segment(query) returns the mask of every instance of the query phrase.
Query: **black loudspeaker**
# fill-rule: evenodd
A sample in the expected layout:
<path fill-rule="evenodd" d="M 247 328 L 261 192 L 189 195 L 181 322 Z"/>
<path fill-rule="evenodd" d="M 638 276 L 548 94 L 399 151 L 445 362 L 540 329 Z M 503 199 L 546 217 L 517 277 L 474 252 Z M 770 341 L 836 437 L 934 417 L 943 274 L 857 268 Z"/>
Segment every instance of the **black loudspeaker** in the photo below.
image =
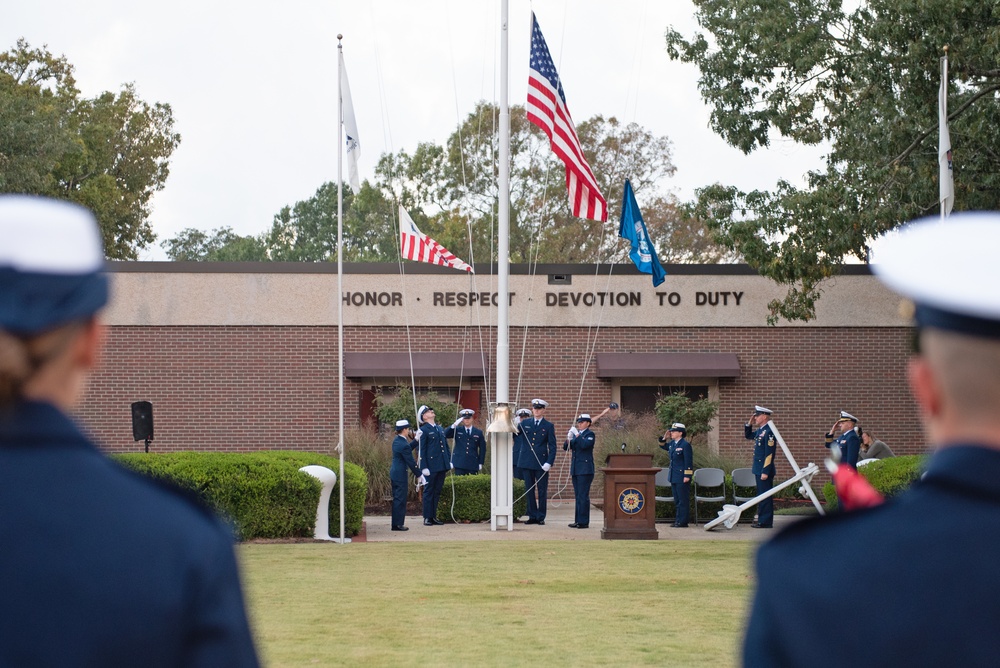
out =
<path fill-rule="evenodd" d="M 132 427 L 134 441 L 152 440 L 154 435 L 152 404 L 147 401 L 138 401 L 131 404 Z"/>

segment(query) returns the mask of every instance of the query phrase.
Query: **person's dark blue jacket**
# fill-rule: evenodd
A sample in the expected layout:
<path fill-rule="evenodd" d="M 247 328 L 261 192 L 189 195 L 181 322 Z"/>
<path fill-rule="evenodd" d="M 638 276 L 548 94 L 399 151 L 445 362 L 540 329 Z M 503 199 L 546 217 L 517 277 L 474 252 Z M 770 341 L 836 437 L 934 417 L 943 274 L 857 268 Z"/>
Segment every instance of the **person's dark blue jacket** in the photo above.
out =
<path fill-rule="evenodd" d="M 416 440 L 408 440 L 404 436 L 397 434 L 394 439 L 392 445 L 393 457 L 390 469 L 390 480 L 406 483 L 408 482 L 407 471 L 410 471 L 416 477 L 420 476 L 420 471 L 417 466 L 413 456 L 412 451 L 417 445 Z"/>
<path fill-rule="evenodd" d="M 547 463 L 551 466 L 554 462 L 556 455 L 556 438 L 553 424 L 542 417 L 536 426 L 534 418 L 529 417 L 522 420 L 519 426 L 524 437 L 518 459 L 515 463 L 520 469 L 543 470 L 543 464 Z"/>
<path fill-rule="evenodd" d="M 451 469 L 451 454 L 444 431 L 439 425 L 424 423 L 419 428 L 422 433 L 419 443 L 420 468 L 428 470 L 432 473 L 445 472 Z"/>
<path fill-rule="evenodd" d="M 180 492 L 138 476 L 103 456 L 62 412 L 48 403 L 22 401 L 0 412 L 0 573 L 4 574 L 0 603 L 0 666 L 152 666 L 201 667 L 258 665 L 245 612 L 231 534 L 206 507 Z"/>
<path fill-rule="evenodd" d="M 456 469 L 463 469 L 467 471 L 477 472 L 485 462 L 486 448 L 486 440 L 482 431 L 476 427 L 470 427 L 471 435 L 464 425 L 460 424 L 445 430 L 445 437 L 453 439 L 452 456 L 452 462 Z"/>

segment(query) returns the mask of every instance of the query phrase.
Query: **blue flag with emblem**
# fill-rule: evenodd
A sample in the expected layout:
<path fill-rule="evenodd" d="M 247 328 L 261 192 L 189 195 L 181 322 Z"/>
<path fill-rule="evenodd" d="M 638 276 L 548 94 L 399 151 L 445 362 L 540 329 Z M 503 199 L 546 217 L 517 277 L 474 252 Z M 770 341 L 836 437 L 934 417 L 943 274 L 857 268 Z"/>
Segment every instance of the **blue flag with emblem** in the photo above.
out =
<path fill-rule="evenodd" d="M 646 226 L 637 203 L 629 180 L 625 180 L 619 231 L 619 236 L 631 243 L 630 257 L 638 270 L 643 273 L 651 274 L 654 288 L 664 282 L 666 273 L 660 263 L 648 234 Z"/>

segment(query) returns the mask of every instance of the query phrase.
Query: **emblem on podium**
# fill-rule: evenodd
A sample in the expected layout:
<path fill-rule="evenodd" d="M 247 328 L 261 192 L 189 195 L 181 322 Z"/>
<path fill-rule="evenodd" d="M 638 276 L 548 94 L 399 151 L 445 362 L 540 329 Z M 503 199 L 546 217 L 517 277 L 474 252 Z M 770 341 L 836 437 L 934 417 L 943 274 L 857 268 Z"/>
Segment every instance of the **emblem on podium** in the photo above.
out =
<path fill-rule="evenodd" d="M 644 496 L 640 490 L 633 488 L 629 488 L 622 491 L 618 499 L 618 505 L 623 512 L 629 514 L 635 514 L 642 510 L 644 503 Z"/>

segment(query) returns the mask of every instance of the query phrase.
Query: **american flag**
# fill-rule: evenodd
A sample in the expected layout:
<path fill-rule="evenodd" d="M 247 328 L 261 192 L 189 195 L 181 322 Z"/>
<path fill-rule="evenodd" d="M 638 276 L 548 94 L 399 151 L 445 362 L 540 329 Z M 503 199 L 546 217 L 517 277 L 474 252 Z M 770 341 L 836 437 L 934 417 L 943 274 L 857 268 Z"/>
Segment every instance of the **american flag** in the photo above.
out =
<path fill-rule="evenodd" d="M 423 234 L 417 227 L 402 205 L 399 210 L 401 245 L 401 254 L 403 258 L 416 261 L 451 267 L 473 273 L 473 268 L 468 264 L 462 261 L 436 241 Z"/>
<path fill-rule="evenodd" d="M 565 163 L 567 189 L 572 211 L 575 216 L 605 222 L 608 216 L 606 200 L 601 194 L 592 171 L 586 160 L 567 106 L 562 85 L 549 51 L 536 19 L 532 12 L 532 31 L 527 102 L 527 118 L 544 131 L 549 138 L 552 150 Z"/>

